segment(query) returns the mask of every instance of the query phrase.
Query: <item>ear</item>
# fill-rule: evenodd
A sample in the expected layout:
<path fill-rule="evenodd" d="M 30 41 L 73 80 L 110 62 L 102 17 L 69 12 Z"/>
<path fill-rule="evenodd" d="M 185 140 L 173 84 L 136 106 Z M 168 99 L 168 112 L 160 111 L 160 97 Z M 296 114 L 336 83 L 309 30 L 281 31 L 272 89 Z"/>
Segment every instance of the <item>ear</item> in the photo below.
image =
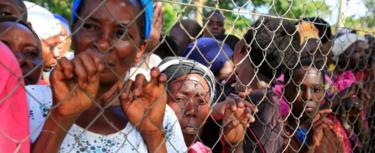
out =
<path fill-rule="evenodd" d="M 240 63 L 246 54 L 247 53 L 246 50 L 246 44 L 244 39 L 243 39 L 239 41 L 235 46 L 234 50 L 233 61 L 235 65 Z"/>
<path fill-rule="evenodd" d="M 142 42 L 138 49 L 136 53 L 135 59 L 133 64 L 135 64 L 139 62 L 142 58 L 142 57 L 146 50 L 147 45 L 147 41 L 143 41 L 143 44 Z"/>

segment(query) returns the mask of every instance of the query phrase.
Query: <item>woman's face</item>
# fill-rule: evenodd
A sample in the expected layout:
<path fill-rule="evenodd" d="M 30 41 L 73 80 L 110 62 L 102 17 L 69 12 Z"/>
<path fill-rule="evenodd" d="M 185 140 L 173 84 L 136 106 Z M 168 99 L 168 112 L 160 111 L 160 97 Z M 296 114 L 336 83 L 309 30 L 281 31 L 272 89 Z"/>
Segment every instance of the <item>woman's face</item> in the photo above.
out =
<path fill-rule="evenodd" d="M 73 37 L 73 46 L 76 55 L 82 52 L 92 52 L 102 57 L 105 67 L 104 71 L 101 72 L 100 77 L 100 82 L 106 84 L 113 84 L 120 79 L 123 79 L 128 69 L 140 58 L 144 51 L 145 45 L 141 40 L 140 27 L 137 23 L 137 16 L 140 12 L 140 8 L 135 0 L 130 0 L 126 2 L 123 0 L 108 0 L 102 4 L 102 0 L 92 0 L 88 1 L 85 1 L 79 14 L 79 18 L 88 19 L 83 22 L 78 20 L 73 26 L 73 31 L 78 31 Z"/>
<path fill-rule="evenodd" d="M 0 17 L 14 17 L 18 18 L 22 17 L 23 13 L 22 15 L 22 8 L 17 5 L 13 0 L 1 0 L 0 3 Z"/>
<path fill-rule="evenodd" d="M 71 39 L 69 34 L 66 28 L 61 24 L 59 25 L 61 29 L 61 34 L 59 36 L 59 43 L 56 48 L 59 53 L 62 57 L 69 51 L 71 43 Z"/>
<path fill-rule="evenodd" d="M 256 85 L 258 82 L 256 79 L 255 70 L 252 63 L 248 52 L 246 49 L 244 40 L 240 40 L 236 45 L 233 57 L 233 61 L 235 66 L 236 81 L 236 85 L 235 87 L 238 92 L 243 92 L 247 89 L 252 87 L 256 87 Z"/>
<path fill-rule="evenodd" d="M 291 103 L 292 109 L 292 113 L 298 117 L 303 114 L 303 118 L 308 118 L 312 119 L 316 114 L 319 110 L 320 103 L 323 99 L 324 94 L 324 90 L 322 78 L 322 75 L 319 70 L 314 68 L 302 67 L 295 70 L 292 76 L 292 80 L 286 85 L 284 95 L 287 101 Z"/>
<path fill-rule="evenodd" d="M 170 107 L 174 110 L 179 120 L 186 143 L 188 144 L 192 143 L 197 136 L 199 136 L 199 131 L 208 117 L 210 108 L 210 93 L 209 86 L 205 80 L 201 75 L 195 74 L 189 74 L 179 78 L 175 80 L 169 84 L 168 99 L 168 103 Z"/>
<path fill-rule="evenodd" d="M 339 58 L 339 63 L 342 69 L 343 68 L 344 68 L 352 70 L 361 70 L 366 66 L 367 62 L 367 58 L 369 51 L 369 47 L 367 43 L 363 41 L 357 41 L 350 46 L 348 48 Z"/>
<path fill-rule="evenodd" d="M 38 40 L 35 36 L 28 28 L 23 25 L 13 22 L 4 22 L 0 24 L 0 40 L 6 44 L 12 51 L 15 55 L 18 61 L 23 73 L 25 77 L 25 81 L 26 85 L 31 84 L 36 84 L 40 78 L 42 65 L 41 66 L 42 62 L 40 54 L 40 50 L 38 47 Z"/>
<path fill-rule="evenodd" d="M 59 35 L 55 35 L 57 36 L 53 36 L 46 39 L 41 40 L 42 46 L 42 56 L 44 68 L 44 71 L 48 71 L 56 65 L 59 58 L 61 58 L 61 55 L 57 47 L 60 43 L 60 40 Z"/>

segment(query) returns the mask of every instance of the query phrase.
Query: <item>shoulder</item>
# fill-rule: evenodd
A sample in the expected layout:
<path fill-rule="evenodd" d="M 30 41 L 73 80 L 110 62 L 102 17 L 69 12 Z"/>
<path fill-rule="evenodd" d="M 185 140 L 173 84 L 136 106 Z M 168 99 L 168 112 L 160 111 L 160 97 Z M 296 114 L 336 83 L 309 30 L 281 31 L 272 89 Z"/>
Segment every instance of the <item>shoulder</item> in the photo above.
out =
<path fill-rule="evenodd" d="M 41 131 L 45 121 L 52 106 L 52 92 L 49 86 L 45 85 L 30 85 L 25 87 L 27 92 L 27 100 L 29 107 L 29 114 L 30 128 L 30 132 L 31 134 L 30 139 L 31 139 L 33 143 L 39 135 Z"/>

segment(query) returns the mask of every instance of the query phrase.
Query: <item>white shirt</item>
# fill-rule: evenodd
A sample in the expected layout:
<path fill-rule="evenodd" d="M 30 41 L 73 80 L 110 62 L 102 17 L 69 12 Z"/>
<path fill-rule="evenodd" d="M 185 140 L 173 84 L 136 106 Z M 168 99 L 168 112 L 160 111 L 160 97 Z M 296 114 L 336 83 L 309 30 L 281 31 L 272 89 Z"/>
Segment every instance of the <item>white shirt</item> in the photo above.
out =
<path fill-rule="evenodd" d="M 115 133 L 107 135 L 103 135 L 86 130 L 75 124 L 70 128 L 60 147 L 60 153 L 74 153 L 78 152 L 93 153 L 101 152 L 110 153 L 138 153 L 147 153 L 147 148 L 142 137 L 132 124 L 128 123 L 125 128 Z M 43 127 L 45 120 L 48 115 L 48 111 L 52 105 L 52 93 L 49 86 L 35 85 L 26 86 L 30 112 L 30 130 L 32 143 L 34 142 L 39 135 Z M 163 123 L 165 132 L 166 144 L 168 152 L 186 152 L 187 148 L 184 141 L 180 125 L 179 126 L 178 120 L 173 111 L 169 106 L 167 106 L 165 112 Z"/>

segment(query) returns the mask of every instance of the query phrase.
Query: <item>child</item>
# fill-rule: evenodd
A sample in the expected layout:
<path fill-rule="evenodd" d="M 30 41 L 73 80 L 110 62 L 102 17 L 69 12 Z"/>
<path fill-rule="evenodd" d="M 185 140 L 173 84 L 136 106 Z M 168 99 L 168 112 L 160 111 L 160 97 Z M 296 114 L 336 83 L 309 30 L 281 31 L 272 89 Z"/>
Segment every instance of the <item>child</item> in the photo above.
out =
<path fill-rule="evenodd" d="M 288 103 L 290 104 L 291 112 L 286 121 L 285 130 L 284 152 L 317 152 L 321 153 L 326 152 L 328 153 L 333 152 L 343 152 L 344 150 L 343 142 L 338 137 L 333 129 L 334 124 L 322 114 L 319 113 L 320 104 L 324 99 L 324 87 L 323 80 L 325 75 L 312 65 L 312 59 L 301 59 L 300 64 L 295 69 L 286 71 L 285 75 L 285 79 L 287 83 L 284 89 L 284 96 Z"/>
<path fill-rule="evenodd" d="M 172 110 L 166 106 L 167 99 L 164 86 L 166 79 L 157 69 L 152 69 L 150 82 L 146 83 L 143 75 L 138 75 L 135 81 L 128 81 L 129 76 L 128 71 L 135 62 L 140 59 L 146 47 L 145 41 L 149 36 L 152 19 L 152 1 L 121 0 L 110 0 L 106 1 L 96 0 L 74 1 L 73 10 L 73 21 L 72 30 L 75 34 L 72 38 L 72 45 L 75 52 L 75 57 L 71 62 L 63 57 L 59 61 L 50 78 L 52 90 L 53 105 L 45 122 L 42 132 L 34 145 L 33 151 L 38 152 L 169 152 L 187 151 L 187 149 L 176 117 Z M 116 106 L 120 106 L 127 118 L 123 118 L 112 110 Z M 145 13 L 141 13 L 143 9 L 145 9 Z"/>
<path fill-rule="evenodd" d="M 14 54 L 18 61 L 20 66 L 21 66 L 22 72 L 24 76 L 24 80 L 26 85 L 36 84 L 39 80 L 41 76 L 42 63 L 41 54 L 41 43 L 38 37 L 28 25 L 22 21 L 20 21 L 16 18 L 10 17 L 0 18 L 0 31 L 1 35 L 0 40 L 7 44 Z M 16 35 L 18 37 L 13 37 Z"/>
<path fill-rule="evenodd" d="M 175 112 L 179 120 L 184 136 L 186 144 L 189 146 L 189 152 L 206 152 L 208 151 L 197 150 L 198 146 L 202 145 L 199 141 L 201 138 L 207 136 L 208 133 L 202 133 L 203 126 L 210 115 L 218 121 L 222 119 L 223 121 L 223 134 L 222 141 L 226 147 L 222 152 L 242 151 L 242 141 L 249 123 L 254 121 L 254 119 L 250 112 L 256 111 L 255 106 L 243 101 L 239 101 L 239 97 L 231 96 L 232 101 L 226 100 L 228 101 L 218 104 L 214 101 L 215 87 L 215 78 L 211 72 L 204 66 L 194 61 L 176 57 L 168 57 L 161 63 L 159 67 L 163 73 L 167 75 L 168 81 L 168 103 Z M 231 109 L 229 103 L 233 103 L 237 106 L 235 110 Z M 213 111 L 211 115 L 211 110 Z"/>

